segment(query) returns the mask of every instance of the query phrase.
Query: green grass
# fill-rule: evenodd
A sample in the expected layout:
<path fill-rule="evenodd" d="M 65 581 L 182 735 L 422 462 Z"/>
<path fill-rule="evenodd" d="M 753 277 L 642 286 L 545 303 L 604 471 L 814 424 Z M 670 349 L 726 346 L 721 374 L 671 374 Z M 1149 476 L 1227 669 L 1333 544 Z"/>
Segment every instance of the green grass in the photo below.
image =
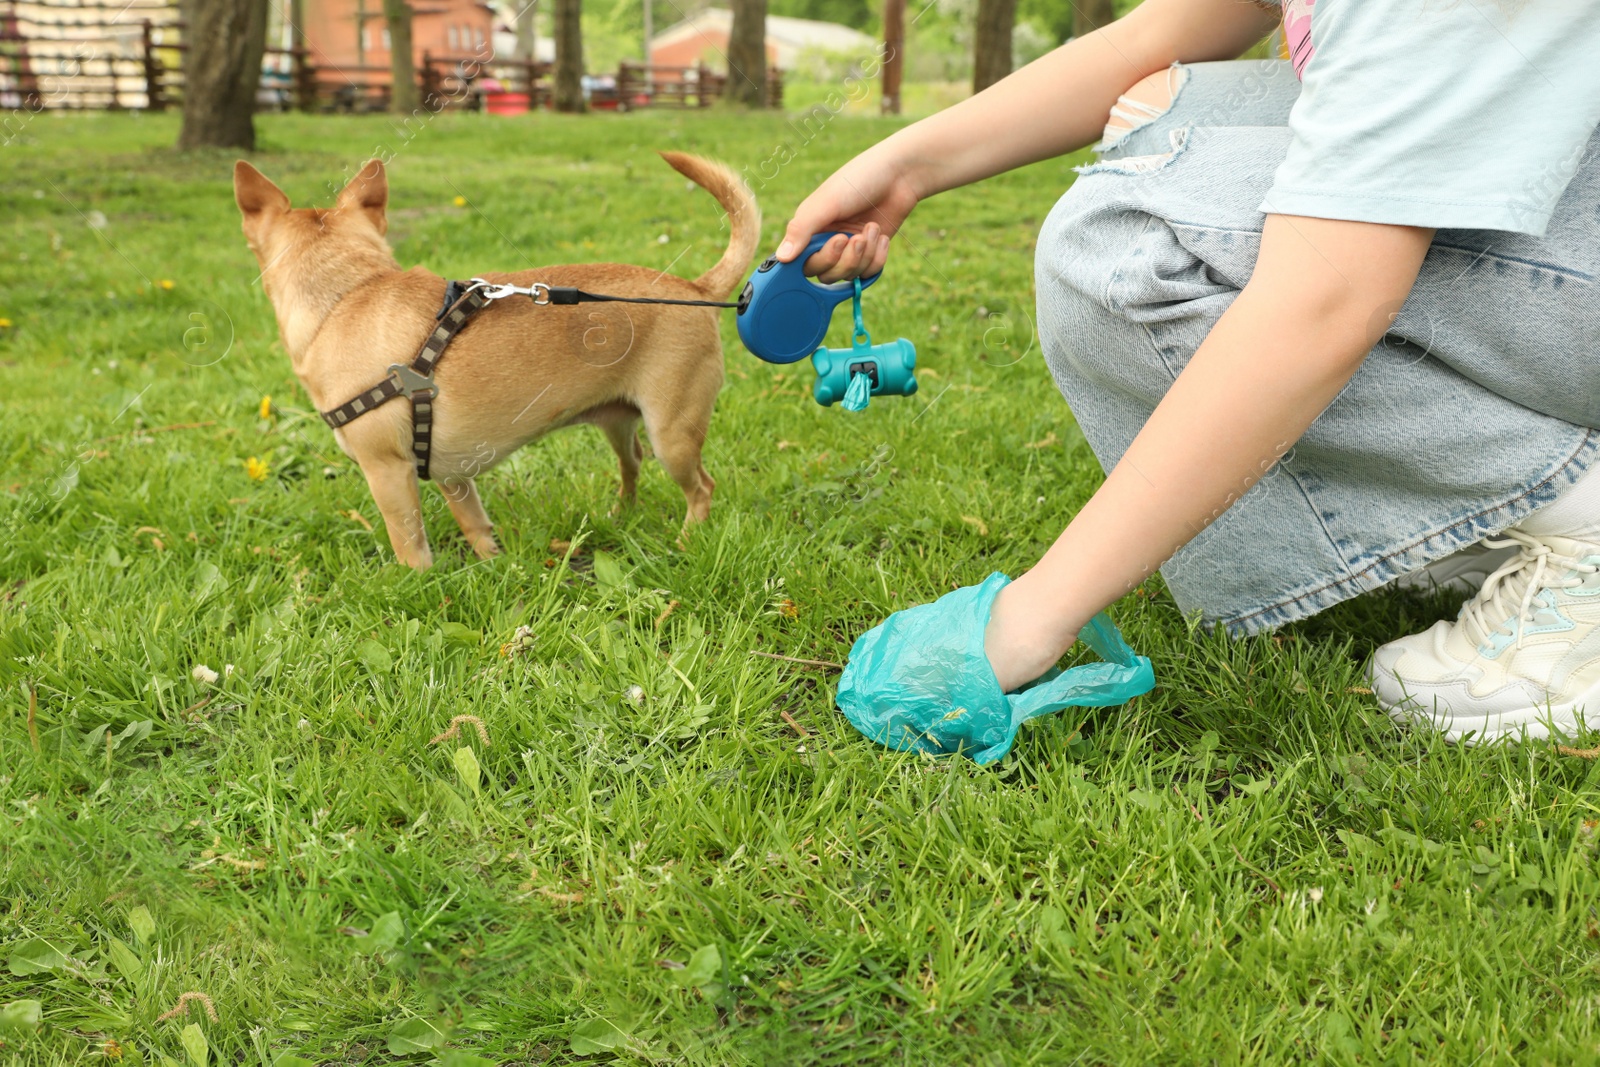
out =
<path fill-rule="evenodd" d="M 226 154 L 173 155 L 174 116 L 39 117 L 0 155 L 0 515 L 0 1002 L 39 1000 L 43 1025 L 0 1033 L 6 1063 L 76 1064 L 121 1042 L 122 1063 L 186 1062 L 197 1034 L 220 1064 L 474 1062 L 675 1064 L 1582 1063 L 1597 1057 L 1600 963 L 1593 789 L 1600 767 L 1534 745 L 1468 752 L 1395 730 L 1358 688 L 1365 653 L 1446 613 L 1449 603 L 1371 597 L 1275 637 L 1236 642 L 1194 631 L 1155 583 L 1113 608 L 1127 636 L 1156 662 L 1158 690 L 1126 707 L 1040 720 L 996 768 L 887 753 L 859 737 L 831 706 L 831 675 L 751 652 L 842 661 L 854 636 L 893 610 L 1032 561 L 1097 484 L 1100 472 L 1029 342 L 1033 234 L 1071 173 L 1050 163 L 924 205 L 867 309 L 875 332 L 914 338 L 927 371 L 922 394 L 852 415 L 814 405 L 803 377 L 744 355 L 727 322 L 729 380 L 712 427 L 707 463 L 719 483 L 711 520 L 682 552 L 674 546 L 683 497 L 651 463 L 635 511 L 611 518 L 616 464 L 598 433 L 575 430 L 535 444 L 481 481 L 506 554 L 487 564 L 470 559 L 437 492 L 424 495 L 439 565 L 422 575 L 395 566 L 367 490 L 295 385 L 237 225 Z M 761 190 L 771 246 L 788 208 L 830 168 L 894 127 L 878 118 L 838 118 L 804 146 L 781 118 L 711 114 L 497 120 L 448 115 L 403 138 L 382 119 L 264 118 L 258 164 L 299 202 L 321 200 L 379 144 L 392 148 L 392 235 L 399 258 L 451 276 L 558 261 L 616 259 L 694 273 L 713 262 L 723 239 L 712 202 L 653 158 L 655 148 L 689 148 L 755 168 L 786 140 L 796 156 Z M 480 716 L 490 737 L 430 742 L 458 714 Z M 186 990 L 206 993 L 218 1012 L 159 1021 Z M 211 687 L 191 678 L 197 663 L 235 671 Z M 500 655 L 520 625 L 534 632 L 526 653 Z"/>

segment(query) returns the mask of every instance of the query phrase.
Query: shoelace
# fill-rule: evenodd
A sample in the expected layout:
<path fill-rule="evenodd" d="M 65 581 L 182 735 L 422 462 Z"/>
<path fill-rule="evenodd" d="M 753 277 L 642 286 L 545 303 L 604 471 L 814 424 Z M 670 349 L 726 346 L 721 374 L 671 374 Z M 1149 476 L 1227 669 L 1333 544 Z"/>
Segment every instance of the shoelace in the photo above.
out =
<path fill-rule="evenodd" d="M 1513 528 L 1483 543 L 1490 548 L 1520 547 L 1520 553 L 1489 575 L 1477 596 L 1462 607 L 1462 619 L 1476 631 L 1476 641 L 1481 644 L 1492 633 L 1513 619 L 1517 621 L 1515 647 L 1521 649 L 1525 630 L 1520 624 L 1530 613 L 1535 597 L 1544 588 L 1563 589 L 1583 585 L 1586 576 L 1600 571 L 1600 567 L 1556 551 L 1552 546 L 1537 537 Z M 1546 580 L 1554 568 L 1575 572 L 1557 580 Z M 1510 610 L 1514 601 L 1517 609 L 1514 617 Z M 1491 625 L 1491 619 L 1501 620 Z M 1513 600 L 1519 593 L 1520 601 Z"/>

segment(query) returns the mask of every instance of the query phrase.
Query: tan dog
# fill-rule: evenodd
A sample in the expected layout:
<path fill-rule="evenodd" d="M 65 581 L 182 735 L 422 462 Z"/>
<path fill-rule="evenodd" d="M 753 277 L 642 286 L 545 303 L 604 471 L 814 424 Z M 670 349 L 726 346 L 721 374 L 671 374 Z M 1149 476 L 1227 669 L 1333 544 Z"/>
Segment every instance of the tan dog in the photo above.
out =
<path fill-rule="evenodd" d="M 515 295 L 486 306 L 449 345 L 437 366 L 430 470 L 473 550 L 482 558 L 499 552 L 473 478 L 550 430 L 581 423 L 598 425 L 620 458 L 622 502 L 633 500 L 642 454 L 636 434 L 641 418 L 656 455 L 687 497 L 685 530 L 708 515 L 714 483 L 701 464 L 702 448 L 723 370 L 717 309 L 639 304 L 539 305 Z M 435 325 L 447 282 L 422 268 L 400 269 L 385 239 L 388 186 L 382 163 L 373 159 L 345 186 L 332 209 L 294 209 L 278 187 L 244 160 L 235 166 L 234 183 L 244 233 L 257 260 L 295 373 L 320 411 L 331 410 L 384 379 L 391 364 L 410 364 Z M 609 263 L 554 266 L 521 272 L 481 274 L 486 280 L 526 286 L 535 281 L 621 296 L 725 301 L 748 272 L 759 236 L 760 212 L 748 187 L 725 167 L 683 153 L 662 153 L 669 164 L 714 195 L 730 220 L 730 242 L 718 263 L 694 281 L 640 267 Z M 335 430 L 337 444 L 362 468 L 399 560 L 418 569 L 431 566 L 432 557 L 421 516 L 418 478 L 413 461 L 411 404 L 400 396 Z"/>

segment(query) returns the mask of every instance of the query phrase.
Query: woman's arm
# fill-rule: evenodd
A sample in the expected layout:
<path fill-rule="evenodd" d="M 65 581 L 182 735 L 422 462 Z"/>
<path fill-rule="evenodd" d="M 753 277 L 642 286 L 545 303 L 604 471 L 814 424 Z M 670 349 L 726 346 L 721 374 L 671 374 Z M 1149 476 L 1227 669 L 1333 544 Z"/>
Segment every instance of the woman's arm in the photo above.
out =
<path fill-rule="evenodd" d="M 901 130 L 850 161 L 801 203 L 788 226 L 777 256 L 786 263 L 799 253 L 813 233 L 830 228 L 856 232 L 857 239 L 835 238 L 808 261 L 808 271 L 829 282 L 881 271 L 887 252 L 887 241 L 920 199 L 1015 168 L 1070 152 L 1097 141 L 1118 97 L 1143 78 L 1178 61 L 1191 62 L 1235 58 L 1270 31 L 1278 15 L 1249 0 L 1148 0 L 1126 17 L 1055 50 L 971 98 Z"/>
<path fill-rule="evenodd" d="M 1123 18 L 1062 46 L 978 94 L 886 139 L 923 198 L 1025 165 L 1062 155 L 1098 141 L 1111 109 L 1121 94 L 1147 75 L 1167 69 L 1174 61 L 1193 62 L 1235 58 L 1260 40 L 1277 22 L 1277 15 L 1247 0 L 1149 0 Z"/>
<path fill-rule="evenodd" d="M 1271 214 L 1264 225 L 1262 247 L 1251 281 L 1211 332 L 1107 479 L 1036 566 L 999 594 L 986 635 L 986 649 L 1005 692 L 1037 677 L 1059 659 L 1091 616 L 1128 592 L 1198 534 L 1267 472 L 1337 395 L 1390 325 L 1414 283 L 1434 233 L 1427 229 Z"/>

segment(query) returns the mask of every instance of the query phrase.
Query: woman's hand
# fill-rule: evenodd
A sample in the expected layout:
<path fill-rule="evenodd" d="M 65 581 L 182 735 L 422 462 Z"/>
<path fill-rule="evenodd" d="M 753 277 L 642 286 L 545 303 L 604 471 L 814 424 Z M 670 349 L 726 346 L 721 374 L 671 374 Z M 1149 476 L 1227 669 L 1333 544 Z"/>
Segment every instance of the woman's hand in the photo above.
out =
<path fill-rule="evenodd" d="M 882 145 L 851 160 L 803 201 L 788 224 L 776 257 L 786 263 L 802 253 L 814 234 L 827 230 L 842 230 L 855 236 L 834 236 L 805 263 L 804 272 L 826 283 L 873 275 L 884 269 L 890 237 L 897 231 L 921 198 L 902 167 L 894 163 Z"/>
<path fill-rule="evenodd" d="M 1008 693 L 1038 678 L 1055 665 L 1075 641 L 1075 635 L 1061 630 L 1055 605 L 1036 602 L 1034 585 L 1025 575 L 1001 591 L 991 607 L 990 618 L 985 633 L 985 650 L 1002 692 Z"/>

